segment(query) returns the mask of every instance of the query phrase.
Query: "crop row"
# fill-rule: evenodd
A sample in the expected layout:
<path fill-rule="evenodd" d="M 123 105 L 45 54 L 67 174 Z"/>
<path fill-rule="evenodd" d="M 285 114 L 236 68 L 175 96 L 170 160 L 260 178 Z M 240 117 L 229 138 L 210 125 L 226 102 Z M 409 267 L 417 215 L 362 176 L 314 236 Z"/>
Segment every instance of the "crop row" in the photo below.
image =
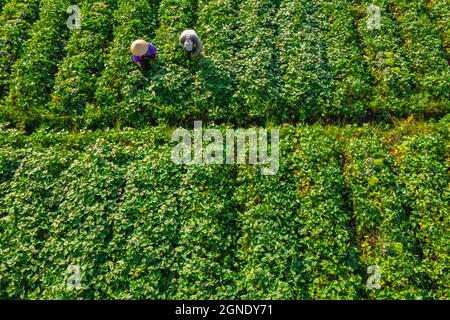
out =
<path fill-rule="evenodd" d="M 159 49 L 160 53 L 157 63 L 148 73 L 148 80 L 144 87 L 145 90 L 141 91 L 141 95 L 144 102 L 145 109 L 152 119 L 158 119 L 160 122 L 177 123 L 177 120 L 182 121 L 189 116 L 195 117 L 198 113 L 192 103 L 193 72 L 195 72 L 197 61 L 192 60 L 188 60 L 179 43 L 179 37 L 185 29 L 195 29 L 196 17 L 196 8 L 193 6 L 198 2 L 191 0 L 184 0 L 180 1 L 170 0 L 162 0 L 159 12 L 159 25 L 156 31 L 156 36 L 154 42 Z"/>
<path fill-rule="evenodd" d="M 80 122 L 82 116 L 86 105 L 93 102 L 97 80 L 103 70 L 105 62 L 105 58 L 109 43 L 112 37 L 113 11 L 117 1 L 115 0 L 93 2 L 85 1 L 81 3 L 80 14 L 82 18 L 80 29 L 74 29 L 67 43 L 66 48 L 67 53 L 64 59 L 59 66 L 49 106 L 49 112 L 56 117 L 65 118 L 67 122 Z"/>
<path fill-rule="evenodd" d="M 238 209 L 237 224 L 240 236 L 237 244 L 236 261 L 238 273 L 236 284 L 237 296 L 243 299 L 295 299 L 306 298 L 307 284 L 303 263 L 300 256 L 301 248 L 298 242 L 300 238 L 298 231 L 302 221 L 298 214 L 297 185 L 291 169 L 292 161 L 290 160 L 280 162 L 280 167 L 277 174 L 272 176 L 260 176 L 260 166 L 252 167 L 243 165 L 239 166 L 236 178 L 238 188 L 233 196 Z M 280 154 L 286 155 L 293 150 L 289 144 L 281 141 Z"/>
<path fill-rule="evenodd" d="M 444 47 L 445 47 L 447 54 L 448 58 L 450 54 L 450 31 L 448 27 L 450 24 L 450 12 L 448 9 L 448 2 L 445 0 L 434 0 L 428 2 L 429 6 L 430 14 L 437 26 L 437 30 L 440 34 L 442 38 Z"/>
<path fill-rule="evenodd" d="M 371 113 L 398 114 L 402 115 L 408 114 L 407 110 L 411 107 L 409 101 L 414 89 L 415 77 L 408 64 L 399 34 L 398 26 L 389 9 L 389 4 L 384 0 L 379 0 L 372 3 L 380 8 L 380 25 L 376 26 L 377 16 L 376 12 L 368 12 L 368 7 L 366 2 L 362 1 L 356 1 L 357 5 L 355 5 L 357 21 L 358 34 L 361 39 L 365 61 L 371 81 L 370 83 L 374 94 L 373 100 L 369 104 Z M 369 25 L 374 26 L 372 30 Z"/>
<path fill-rule="evenodd" d="M 7 98 L 7 103 L 11 109 L 12 117 L 21 127 L 30 128 L 47 114 L 46 107 L 54 82 L 60 60 L 65 56 L 65 42 L 69 35 L 69 29 L 66 24 L 66 20 L 61 18 L 70 3 L 65 0 L 45 0 L 40 2 L 39 20 L 33 26 L 31 33 L 31 39 L 25 43 L 23 53 L 20 57 L 14 64 L 12 68 L 11 82 L 9 94 Z"/>
<path fill-rule="evenodd" d="M 22 53 L 22 45 L 24 41 L 28 39 L 31 27 L 35 20 L 37 19 L 39 10 L 39 1 L 35 0 L 18 1 L 11 1 L 6 3 L 0 16 L 0 71 L 0 99 L 5 97 L 9 88 L 11 68 L 14 62 L 19 58 Z"/>
<path fill-rule="evenodd" d="M 239 112 L 239 106 L 235 105 L 238 109 L 233 109 L 231 104 L 233 96 L 237 86 L 236 81 L 237 76 L 235 67 L 236 61 L 236 54 L 239 48 L 235 45 L 239 26 L 238 17 L 238 1 L 234 0 L 213 0 L 208 1 L 200 0 L 198 4 L 199 11 L 196 30 L 200 36 L 204 46 L 204 54 L 207 58 L 199 62 L 197 71 L 194 78 L 194 86 L 192 94 L 195 105 L 202 114 L 195 120 L 206 119 L 210 119 L 218 121 L 225 122 L 235 118 L 235 115 Z"/>
<path fill-rule="evenodd" d="M 418 299 L 429 298 L 425 274 L 417 248 L 417 244 L 411 231 L 408 214 L 402 203 L 401 183 L 393 171 L 394 167 L 393 159 L 387 149 L 380 141 L 378 134 L 372 130 L 352 132 L 352 137 L 344 145 L 345 162 L 344 177 L 349 194 L 348 199 L 351 203 L 353 210 L 353 220 L 355 224 L 355 233 L 361 249 L 359 258 L 363 273 L 371 266 L 377 266 L 381 273 L 380 290 L 371 290 L 366 287 L 364 293 L 369 299 Z"/>
<path fill-rule="evenodd" d="M 330 66 L 331 73 L 336 84 L 334 89 L 335 93 L 327 110 L 323 108 L 322 114 L 328 114 L 332 116 L 355 118 L 361 117 L 367 114 L 367 104 L 372 93 L 369 84 L 369 80 L 367 76 L 362 54 L 358 41 L 357 29 L 355 31 L 355 20 L 351 13 L 351 6 L 347 1 L 341 0 L 333 1 L 317 1 L 316 17 L 323 33 L 323 40 L 326 46 L 326 61 Z M 306 35 L 320 37 L 316 30 L 316 34 Z"/>
<path fill-rule="evenodd" d="M 88 105 L 86 109 L 86 126 L 93 126 L 103 125 L 112 126 L 120 124 L 127 125 L 143 123 L 147 120 L 146 113 L 142 108 L 142 98 L 139 94 L 145 86 L 147 79 L 131 61 L 129 47 L 132 40 L 140 38 L 151 41 L 154 36 L 154 31 L 157 26 L 158 1 L 144 1 L 134 4 L 124 1 L 118 1 L 118 8 L 114 13 L 115 24 L 114 31 L 114 40 L 111 44 L 104 71 L 98 81 L 95 94 L 95 103 Z"/>
<path fill-rule="evenodd" d="M 277 54 L 275 48 L 275 40 L 277 36 L 276 15 L 279 8 L 279 1 L 275 0 L 244 0 L 239 4 L 238 21 L 240 22 L 235 39 L 235 45 L 239 48 L 235 58 L 236 79 L 238 85 L 233 97 L 232 108 L 237 111 L 235 115 L 237 119 L 246 119 L 249 121 L 263 121 L 273 114 L 272 108 L 276 105 L 279 85 L 278 82 L 279 69 Z"/>
<path fill-rule="evenodd" d="M 7 98 L 7 102 L 10 110 L 11 116 L 19 126 L 29 128 L 35 125 L 42 118 L 46 116 L 47 111 L 45 107 L 48 102 L 60 61 L 65 56 L 65 42 L 69 35 L 69 29 L 62 15 L 70 5 L 69 1 L 63 0 L 42 0 L 40 4 L 39 20 L 33 25 L 30 36 L 30 40 L 25 43 L 22 54 L 12 67 L 9 96 Z"/>
<path fill-rule="evenodd" d="M 429 282 L 428 286 L 435 295 L 434 298 L 449 297 L 450 269 L 450 256 L 449 252 L 450 242 L 450 219 L 448 202 L 450 193 L 449 187 L 448 162 L 449 158 L 448 151 L 448 126 L 446 136 L 434 135 L 423 135 L 406 139 L 393 150 L 395 160 L 397 164 L 399 178 L 404 186 L 401 190 L 404 200 L 404 205 L 409 212 L 411 224 L 420 252 L 425 273 Z"/>
<path fill-rule="evenodd" d="M 409 128 L 384 132 L 371 129 L 285 127 L 281 132 L 280 168 L 275 176 L 260 176 L 258 166 L 239 165 L 184 166 L 173 163 L 170 157 L 173 144 L 164 128 L 74 134 L 60 133 L 21 135 L 13 132 L 0 134 L 0 255 L 4 258 L 0 262 L 0 294 L 2 298 L 237 298 L 333 299 L 338 298 L 443 298 L 448 296 L 448 205 L 448 181 L 445 142 L 448 137 L 448 118 L 437 126 L 423 127 L 413 124 Z M 374 264 L 381 268 L 381 289 L 375 292 L 364 288 L 367 266 Z M 82 278 L 80 290 L 69 290 L 66 285 L 68 265 L 80 265 Z M 354 133 L 354 138 L 341 139 L 347 134 Z"/>
<path fill-rule="evenodd" d="M 171 0 L 145 1 L 134 5 L 118 0 L 105 0 L 92 3 L 81 1 L 82 25 L 80 30 L 71 30 L 66 26 L 68 1 L 64 0 L 19 0 L 6 2 L 0 16 L 0 98 L 3 98 L 0 117 L 16 128 L 58 127 L 65 126 L 98 128 L 120 126 L 140 127 L 149 124 L 163 123 L 177 125 L 199 119 L 244 124 L 322 120 L 361 121 L 373 116 L 378 119 L 415 114 L 431 116 L 441 115 L 449 110 L 449 78 L 446 25 L 447 15 L 442 1 L 412 3 L 401 1 L 376 0 L 373 4 L 381 7 L 381 24 L 379 29 L 368 29 L 368 23 L 374 16 L 366 2 L 267 0 L 221 1 Z M 159 49 L 159 60 L 147 70 L 141 70 L 130 61 L 129 45 L 135 38 L 143 38 L 154 43 Z M 196 28 L 204 43 L 204 57 L 189 60 L 178 43 L 178 36 L 186 28 Z"/>
<path fill-rule="evenodd" d="M 351 208 L 347 202 L 344 182 L 339 161 L 338 143 L 335 138 L 325 137 L 322 131 L 317 128 L 312 128 L 307 130 L 295 132 L 289 140 L 295 146 L 292 169 L 297 182 L 297 198 L 299 202 L 298 216 L 301 222 L 298 232 L 298 241 L 301 247 L 299 255 L 307 275 L 307 294 L 310 299 L 353 299 L 357 297 L 363 280 L 357 271 L 359 267 L 357 261 L 358 248 L 351 226 Z"/>
<path fill-rule="evenodd" d="M 436 27 L 427 14 L 426 3 L 421 1 L 415 2 L 401 0 L 391 1 L 392 8 L 399 25 L 398 30 L 404 44 L 404 49 L 405 57 L 409 60 L 410 69 L 414 74 L 416 78 L 416 85 L 418 93 L 414 98 L 411 104 L 411 108 L 416 108 L 421 111 L 433 113 L 440 111 L 448 112 L 450 108 L 449 102 L 450 98 L 450 94 L 448 89 L 450 86 L 450 71 L 447 59 L 447 56 L 438 33 L 435 31 Z"/>
<path fill-rule="evenodd" d="M 320 29 L 315 17 L 313 5 L 307 1 L 291 1 L 287 0 L 282 2 L 276 19 L 279 24 L 279 34 L 277 34 L 278 61 L 280 72 L 280 104 L 285 107 L 281 111 L 282 121 L 303 120 L 319 117 L 326 112 L 331 111 L 332 92 L 336 89 L 333 84 L 327 60 L 325 47 Z"/>
<path fill-rule="evenodd" d="M 235 296 L 235 271 L 238 267 L 234 261 L 237 235 L 238 231 L 236 224 L 236 214 L 235 205 L 232 196 L 235 189 L 233 166 L 191 166 L 182 177 L 180 187 L 177 191 L 176 198 L 180 215 L 178 220 L 180 224 L 179 237 L 176 249 L 177 262 L 174 266 L 177 270 L 178 276 L 176 280 L 177 291 L 175 297 L 177 299 L 225 299 Z"/>
<path fill-rule="evenodd" d="M 52 198 L 52 188 L 59 175 L 73 160 L 73 154 L 62 155 L 49 148 L 46 152 L 27 152 L 22 158 L 19 166 L 14 174 L 14 179 L 8 186 L 11 191 L 1 198 L 1 204 L 0 215 L 1 219 L 0 228 L 2 234 L 1 245 L 1 254 L 4 259 L 1 267 L 2 275 L 0 282 L 2 298 L 11 297 L 38 297 L 41 285 L 45 281 L 51 259 L 50 255 L 44 250 L 46 242 L 50 236 L 51 220 L 54 214 L 55 203 Z"/>
<path fill-rule="evenodd" d="M 238 296 L 245 299 L 340 299 L 357 297 L 363 280 L 357 272 L 357 250 L 350 226 L 350 214 L 345 209 L 343 194 L 344 187 L 338 160 L 337 145 L 334 139 L 324 138 L 317 128 L 301 130 L 285 129 L 279 152 L 283 155 L 279 170 L 275 176 L 262 177 L 256 167 L 241 166 L 238 171 L 237 180 L 238 187 L 234 196 L 238 207 L 238 227 L 240 231 L 236 260 L 239 267 L 237 282 Z"/>
<path fill-rule="evenodd" d="M 124 178 L 126 182 L 121 201 L 119 205 L 116 222 L 113 226 L 113 236 L 109 244 L 111 261 L 109 273 L 105 277 L 105 286 L 109 291 L 108 295 L 115 298 L 164 299 L 174 298 L 177 288 L 176 284 L 177 272 L 175 252 L 179 237 L 181 213 L 177 201 L 177 193 L 184 171 L 183 167 L 175 165 L 169 158 L 170 150 L 167 148 L 154 151 L 150 148 L 140 148 L 139 152 L 141 158 L 127 166 Z"/>

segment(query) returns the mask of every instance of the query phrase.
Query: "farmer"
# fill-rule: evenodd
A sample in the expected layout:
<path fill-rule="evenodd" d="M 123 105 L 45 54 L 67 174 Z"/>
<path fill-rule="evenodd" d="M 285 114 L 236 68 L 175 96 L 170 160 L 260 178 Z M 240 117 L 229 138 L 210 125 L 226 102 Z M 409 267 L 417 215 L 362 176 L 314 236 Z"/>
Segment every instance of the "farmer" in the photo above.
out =
<path fill-rule="evenodd" d="M 196 32 L 193 30 L 185 30 L 181 35 L 179 39 L 180 43 L 183 47 L 186 53 L 189 54 L 189 52 L 193 58 L 197 57 L 201 52 L 203 48 L 202 43 Z"/>
<path fill-rule="evenodd" d="M 131 44 L 132 61 L 136 63 L 140 68 L 146 68 L 150 62 L 154 62 L 157 56 L 157 48 L 152 44 L 145 41 L 145 40 L 140 39 L 135 41 Z"/>

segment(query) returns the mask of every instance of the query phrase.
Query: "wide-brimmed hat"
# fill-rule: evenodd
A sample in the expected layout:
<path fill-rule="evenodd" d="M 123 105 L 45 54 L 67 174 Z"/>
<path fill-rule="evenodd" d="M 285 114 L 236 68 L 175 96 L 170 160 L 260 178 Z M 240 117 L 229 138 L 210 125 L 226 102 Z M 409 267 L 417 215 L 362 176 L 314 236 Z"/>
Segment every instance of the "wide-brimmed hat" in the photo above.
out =
<path fill-rule="evenodd" d="M 136 56 L 142 56 L 146 54 L 148 50 L 148 44 L 145 40 L 139 39 L 138 39 L 131 44 L 131 48 L 130 49 L 133 55 Z"/>

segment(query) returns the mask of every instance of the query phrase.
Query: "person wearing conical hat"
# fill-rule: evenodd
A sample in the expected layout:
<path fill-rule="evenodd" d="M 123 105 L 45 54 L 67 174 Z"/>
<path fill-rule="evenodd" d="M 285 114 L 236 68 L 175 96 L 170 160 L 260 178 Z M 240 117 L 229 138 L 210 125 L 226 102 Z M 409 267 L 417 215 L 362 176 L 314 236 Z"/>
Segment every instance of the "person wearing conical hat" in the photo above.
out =
<path fill-rule="evenodd" d="M 203 46 L 201 41 L 199 37 L 195 31 L 193 30 L 184 30 L 179 39 L 180 43 L 183 47 L 185 51 L 187 54 L 191 54 L 192 57 L 197 57 L 202 52 Z"/>
<path fill-rule="evenodd" d="M 131 44 L 132 61 L 142 68 L 145 68 L 148 64 L 156 59 L 157 55 L 157 47 L 152 44 L 142 39 L 138 39 Z"/>

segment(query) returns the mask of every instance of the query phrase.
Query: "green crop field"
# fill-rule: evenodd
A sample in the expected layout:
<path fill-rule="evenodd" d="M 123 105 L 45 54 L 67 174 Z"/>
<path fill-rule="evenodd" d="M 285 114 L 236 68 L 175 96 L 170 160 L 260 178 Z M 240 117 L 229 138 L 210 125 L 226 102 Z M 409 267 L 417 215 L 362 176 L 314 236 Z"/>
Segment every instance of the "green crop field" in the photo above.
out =
<path fill-rule="evenodd" d="M 0 0 L 0 299 L 450 299 L 450 181 L 449 177 L 450 81 L 450 9 L 448 0 L 328 0 L 147 0 L 135 2 L 124 0 Z M 272 139 L 279 132 L 279 157 L 275 174 L 263 175 L 263 163 L 205 163 L 177 164 L 173 159 L 175 128 L 192 130 L 195 121 L 202 121 L 204 131 L 225 137 L 230 129 L 268 130 Z M 140 37 L 158 47 L 158 58 L 148 69 L 140 69 L 131 61 L 130 44 Z M 186 56 L 177 40 L 184 29 L 196 29 L 205 49 L 199 59 Z M 68 27 L 73 14 L 72 5 L 79 6 L 80 28 Z M 79 269 L 79 286 L 69 286 L 74 266 Z M 276 149 L 272 142 L 268 151 L 273 155 Z M 374 8 L 380 9 L 379 22 Z"/>

